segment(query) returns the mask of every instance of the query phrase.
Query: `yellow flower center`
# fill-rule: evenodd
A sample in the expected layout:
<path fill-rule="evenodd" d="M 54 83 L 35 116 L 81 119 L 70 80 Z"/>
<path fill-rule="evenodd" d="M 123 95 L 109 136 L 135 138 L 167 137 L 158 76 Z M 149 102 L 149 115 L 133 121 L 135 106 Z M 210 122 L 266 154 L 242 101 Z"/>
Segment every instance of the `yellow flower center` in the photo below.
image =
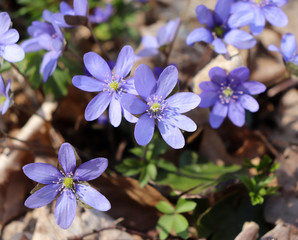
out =
<path fill-rule="evenodd" d="M 214 28 L 214 33 L 215 33 L 217 37 L 222 38 L 224 33 L 224 29 L 221 27 L 218 26 Z"/>
<path fill-rule="evenodd" d="M 262 3 L 263 0 L 255 0 L 255 3 L 259 4 Z"/>
<path fill-rule="evenodd" d="M 115 91 L 118 90 L 119 86 L 119 83 L 116 81 L 112 81 L 114 82 L 109 83 L 109 87 L 113 90 Z"/>
<path fill-rule="evenodd" d="M 233 94 L 233 90 L 229 88 L 227 88 L 223 90 L 223 95 L 224 93 L 225 97 L 231 97 Z"/>
<path fill-rule="evenodd" d="M 6 96 L 5 95 L 1 95 L 3 96 L 0 96 L 0 105 L 3 105 L 6 100 Z"/>
<path fill-rule="evenodd" d="M 160 110 L 160 104 L 158 103 L 153 103 L 150 109 L 152 110 L 150 111 L 156 112 Z"/>
<path fill-rule="evenodd" d="M 66 188 L 72 188 L 73 186 L 73 179 L 70 177 L 66 177 L 65 176 L 64 181 L 63 183 Z"/>

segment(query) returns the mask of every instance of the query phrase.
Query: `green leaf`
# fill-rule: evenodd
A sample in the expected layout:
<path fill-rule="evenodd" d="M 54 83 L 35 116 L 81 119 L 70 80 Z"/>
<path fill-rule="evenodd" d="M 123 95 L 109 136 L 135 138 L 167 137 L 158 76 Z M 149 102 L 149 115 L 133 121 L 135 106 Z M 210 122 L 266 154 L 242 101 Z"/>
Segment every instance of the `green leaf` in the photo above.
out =
<path fill-rule="evenodd" d="M 148 172 L 147 169 L 148 168 L 143 168 L 140 175 L 139 179 L 139 183 L 140 187 L 144 187 L 149 181 L 150 177 Z"/>
<path fill-rule="evenodd" d="M 162 240 L 167 238 L 167 237 L 171 232 L 174 218 L 172 217 L 175 215 L 162 215 L 164 216 L 160 217 L 157 223 L 157 229 L 161 231 L 160 232 L 159 235 Z"/>
<path fill-rule="evenodd" d="M 175 212 L 175 210 L 171 204 L 165 201 L 160 201 L 159 203 L 154 206 L 161 212 L 167 214 L 174 214 Z"/>
<path fill-rule="evenodd" d="M 184 199 L 180 198 L 177 203 L 176 207 L 176 211 L 174 212 L 179 213 L 188 212 L 194 210 L 196 206 L 196 203 L 192 201 L 188 201 Z"/>
<path fill-rule="evenodd" d="M 123 160 L 123 163 L 115 167 L 117 171 L 118 171 L 124 175 L 125 176 L 131 176 L 136 175 L 140 173 L 144 167 L 144 165 L 140 160 L 132 158 L 127 158 Z"/>
<path fill-rule="evenodd" d="M 141 158 L 143 154 L 143 149 L 139 147 L 136 147 L 129 150 L 129 151 L 135 155 Z"/>
<path fill-rule="evenodd" d="M 155 179 L 157 175 L 157 169 L 155 165 L 156 164 L 150 163 L 147 165 L 147 171 L 149 176 L 152 180 L 156 180 Z"/>
<path fill-rule="evenodd" d="M 186 239 L 188 236 L 188 227 L 189 225 L 187 220 L 184 216 L 180 214 L 176 214 L 175 216 L 174 214 L 173 226 L 174 230 L 178 236 L 183 237 L 181 238 Z"/>

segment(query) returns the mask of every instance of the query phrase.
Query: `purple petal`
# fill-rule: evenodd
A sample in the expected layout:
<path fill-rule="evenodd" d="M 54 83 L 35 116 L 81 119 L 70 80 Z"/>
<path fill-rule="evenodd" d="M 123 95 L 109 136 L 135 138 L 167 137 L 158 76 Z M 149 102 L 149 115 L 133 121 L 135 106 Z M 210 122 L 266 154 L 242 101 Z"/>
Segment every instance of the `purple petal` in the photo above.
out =
<path fill-rule="evenodd" d="M 157 41 L 159 46 L 163 46 L 168 44 L 173 41 L 175 35 L 180 23 L 180 18 L 176 18 L 178 19 L 171 20 L 164 26 L 159 29 L 157 36 Z"/>
<path fill-rule="evenodd" d="M 63 1 L 63 2 L 60 3 L 60 12 L 64 14 L 65 15 L 73 15 L 73 10 L 68 3 L 67 3 Z"/>
<path fill-rule="evenodd" d="M 273 2 L 277 4 L 278 7 L 280 7 L 288 3 L 289 0 L 273 0 Z"/>
<path fill-rule="evenodd" d="M 182 130 L 190 132 L 194 132 L 197 128 L 197 126 L 195 122 L 193 120 L 186 116 L 181 114 L 174 114 L 176 115 L 171 115 L 164 119 L 163 121 L 164 123 L 172 125 L 181 129 Z"/>
<path fill-rule="evenodd" d="M 124 108 L 122 108 L 124 118 L 129 122 L 132 123 L 136 123 L 138 120 L 139 119 L 134 116 Z"/>
<path fill-rule="evenodd" d="M 250 32 L 255 35 L 256 35 L 260 34 L 263 30 L 265 26 L 265 18 L 260 8 L 254 8 L 254 20 L 250 25 Z"/>
<path fill-rule="evenodd" d="M 99 92 L 103 90 L 104 88 L 104 83 L 98 80 L 87 76 L 79 75 L 73 77 L 72 82 L 74 86 L 84 91 L 89 92 Z"/>
<path fill-rule="evenodd" d="M 83 202 L 97 210 L 102 211 L 108 211 L 111 207 L 111 205 L 107 198 L 92 187 L 86 185 L 78 184 L 76 187 L 76 191 L 79 197 Z"/>
<path fill-rule="evenodd" d="M 270 44 L 268 47 L 268 50 L 271 51 L 276 51 L 282 53 L 278 47 L 274 45 Z"/>
<path fill-rule="evenodd" d="M 0 44 L 2 44 L 7 45 L 16 43 L 19 39 L 19 34 L 17 30 L 13 29 L 10 29 L 2 35 L 0 39 Z"/>
<path fill-rule="evenodd" d="M 239 127 L 242 127 L 244 125 L 245 121 L 245 111 L 244 109 L 239 102 L 230 102 L 228 114 L 229 119 L 231 120 L 233 124 Z"/>
<path fill-rule="evenodd" d="M 23 170 L 26 176 L 36 182 L 43 184 L 52 184 L 58 182 L 58 179 L 63 177 L 63 176 L 59 171 L 58 169 L 53 166 L 49 164 L 43 163 L 33 163 L 23 166 Z"/>
<path fill-rule="evenodd" d="M 136 54 L 138 55 L 136 55 L 138 58 L 143 57 L 148 57 L 156 55 L 160 52 L 159 51 L 157 48 L 145 48 L 143 49 Z"/>
<path fill-rule="evenodd" d="M 237 85 L 242 82 L 246 81 L 249 77 L 250 73 L 248 68 L 243 66 L 244 67 L 239 67 L 235 69 L 234 69 L 228 74 L 228 78 L 232 84 L 234 81 L 234 85 Z"/>
<path fill-rule="evenodd" d="M 156 48 L 160 47 L 158 45 L 158 43 L 156 38 L 152 36 L 146 36 L 142 37 L 142 39 L 141 44 L 146 48 Z"/>
<path fill-rule="evenodd" d="M 217 38 L 216 39 L 215 38 L 211 44 L 213 45 L 214 49 L 215 52 L 219 54 L 225 54 L 227 53 L 227 49 L 223 41 L 221 40 L 223 39 Z"/>
<path fill-rule="evenodd" d="M 221 104 L 221 102 L 219 101 L 217 101 L 212 110 L 209 116 L 209 121 L 212 128 L 218 128 L 222 123 L 227 115 L 228 111 L 228 106 L 226 105 Z"/>
<path fill-rule="evenodd" d="M 177 113 L 184 113 L 189 111 L 195 108 L 199 105 L 201 100 L 199 96 L 196 94 L 188 92 L 179 92 L 181 93 L 177 93 L 169 97 L 166 101 L 168 103 L 169 107 L 174 109 Z"/>
<path fill-rule="evenodd" d="M 31 38 L 33 39 L 26 40 L 23 42 L 22 42 L 21 46 L 24 50 L 26 53 L 31 52 L 39 51 L 43 49 L 43 47 L 39 45 L 39 40 L 35 38 Z"/>
<path fill-rule="evenodd" d="M 217 91 L 219 90 L 219 86 L 216 84 L 210 81 L 203 81 L 205 82 L 201 82 L 199 85 L 200 88 L 205 91 Z"/>
<path fill-rule="evenodd" d="M 73 4 L 75 15 L 83 16 L 87 16 L 88 12 L 88 0 L 74 0 L 73 3 Z"/>
<path fill-rule="evenodd" d="M 287 16 L 279 7 L 271 6 L 267 6 L 263 8 L 263 12 L 267 21 L 271 23 L 273 25 L 279 27 L 283 27 L 287 25 L 288 24 L 288 20 Z"/>
<path fill-rule="evenodd" d="M 121 97 L 121 104 L 129 113 L 134 114 L 141 114 L 145 112 L 148 108 L 148 105 L 143 101 L 141 99 L 134 95 L 129 94 L 125 94 L 125 95 Z"/>
<path fill-rule="evenodd" d="M 254 95 L 259 94 L 265 91 L 266 90 L 266 86 L 263 84 L 259 82 L 255 81 L 247 81 L 242 84 L 242 85 L 245 89 L 245 92 L 250 93 L 248 94 Z"/>
<path fill-rule="evenodd" d="M 162 99 L 164 99 L 171 93 L 178 81 L 178 71 L 176 67 L 172 65 L 167 66 L 160 75 L 157 82 L 157 88 L 156 92 L 157 96 L 162 97 Z"/>
<path fill-rule="evenodd" d="M 135 57 L 134 52 L 132 47 L 128 45 L 125 45 L 121 50 L 117 59 L 116 65 L 115 68 L 115 74 L 117 78 L 121 78 L 121 77 L 125 78 L 129 73 L 131 70 L 133 66 Z"/>
<path fill-rule="evenodd" d="M 253 22 L 255 16 L 254 11 L 249 11 L 244 8 L 243 11 L 238 11 L 231 15 L 231 16 L 228 20 L 228 24 L 230 28 L 236 28 L 240 27 L 245 26 Z"/>
<path fill-rule="evenodd" d="M 281 50 L 284 56 L 286 61 L 287 61 L 295 57 L 297 50 L 296 38 L 295 37 L 293 34 L 287 33 L 282 36 L 281 45 Z"/>
<path fill-rule="evenodd" d="M 163 121 L 159 121 L 158 123 L 158 127 L 162 137 L 166 143 L 170 146 L 175 149 L 179 149 L 183 148 L 185 144 L 185 140 L 183 135 L 179 129 L 179 128 L 169 124 L 165 124 Z"/>
<path fill-rule="evenodd" d="M 230 13 L 231 6 L 232 2 L 232 0 L 218 0 L 214 10 L 214 17 L 217 24 L 220 25 L 224 23 L 227 19 Z"/>
<path fill-rule="evenodd" d="M 60 147 L 58 154 L 58 159 L 63 169 L 66 174 L 71 173 L 73 173 L 76 166 L 76 159 L 75 155 L 74 150 L 71 144 L 67 143 L 63 143 Z"/>
<path fill-rule="evenodd" d="M 10 100 L 8 96 L 7 98 L 3 105 L 2 109 L 1 113 L 2 111 L 2 115 L 4 115 L 6 112 L 10 104 Z"/>
<path fill-rule="evenodd" d="M 227 82 L 227 78 L 226 71 L 222 68 L 218 67 L 214 67 L 209 70 L 209 76 L 212 82 L 219 85 L 220 86 L 221 84 L 225 84 Z"/>
<path fill-rule="evenodd" d="M 108 78 L 110 78 L 112 75 L 111 71 L 106 61 L 100 56 L 94 52 L 89 52 L 84 55 L 84 60 L 85 66 L 90 74 L 99 80 L 104 81 Z"/>
<path fill-rule="evenodd" d="M 150 96 L 156 91 L 156 88 L 157 82 L 152 71 L 151 70 L 147 65 L 143 64 L 142 64 L 138 66 L 135 72 L 134 78 L 135 80 L 135 87 L 139 95 L 145 100 Z"/>
<path fill-rule="evenodd" d="M 201 101 L 199 105 L 200 108 L 206 108 L 210 107 L 215 104 L 218 99 L 219 101 L 219 94 L 218 92 L 208 91 L 203 91 L 199 96 L 201 97 Z"/>
<path fill-rule="evenodd" d="M 254 11 L 253 10 L 253 8 L 250 2 L 246 2 L 240 1 L 242 2 L 236 1 L 238 2 L 234 2 L 231 6 L 231 14 L 237 13 L 244 10 L 248 12 Z"/>
<path fill-rule="evenodd" d="M 227 33 L 226 34 L 224 37 L 225 42 L 229 44 L 234 46 L 239 49 L 248 49 L 256 45 L 257 42 L 252 35 L 243 30 L 237 29 L 233 29 Z"/>
<path fill-rule="evenodd" d="M 114 127 L 118 127 L 120 125 L 122 117 L 122 111 L 121 106 L 119 100 L 118 100 L 114 97 L 112 97 L 109 108 L 109 118 L 111 123 Z"/>
<path fill-rule="evenodd" d="M 43 81 L 46 82 L 49 76 L 51 76 L 54 72 L 56 68 L 59 55 L 59 53 L 55 52 L 49 52 L 45 54 L 42 61 L 40 69 L 40 73 L 43 75 Z"/>
<path fill-rule="evenodd" d="M 85 119 L 88 121 L 92 121 L 96 119 L 100 116 L 101 116 L 108 106 L 112 98 L 112 95 L 107 91 L 100 93 L 91 100 L 87 106 L 85 110 Z"/>
<path fill-rule="evenodd" d="M 196 12 L 198 21 L 202 24 L 206 24 L 207 27 L 211 29 L 215 28 L 214 27 L 214 25 L 213 16 L 210 10 L 204 5 L 198 5 L 196 8 Z"/>
<path fill-rule="evenodd" d="M 24 59 L 25 55 L 24 49 L 20 47 L 20 46 L 16 44 L 11 44 L 13 45 L 8 45 L 4 47 L 2 54 L 2 56 L 6 61 L 11 62 L 18 62 Z"/>
<path fill-rule="evenodd" d="M 8 13 L 6 12 L 1 12 L 0 15 L 0 36 L 2 36 L 2 34 L 6 32 L 10 28 L 11 20 Z"/>
<path fill-rule="evenodd" d="M 152 139 L 155 127 L 155 122 L 154 118 L 150 118 L 148 114 L 146 113 L 145 112 L 139 119 L 135 126 L 134 135 L 136 140 L 139 145 L 144 145 L 148 144 L 151 140 Z"/>
<path fill-rule="evenodd" d="M 62 228 L 65 229 L 69 228 L 73 221 L 76 214 L 76 198 L 72 191 L 69 189 L 64 189 L 58 198 L 56 203 L 55 210 L 55 216 L 57 224 Z"/>
<path fill-rule="evenodd" d="M 257 101 L 251 96 L 246 94 L 242 95 L 241 95 L 239 99 L 242 106 L 246 109 L 252 112 L 257 112 L 259 109 L 259 105 Z"/>
<path fill-rule="evenodd" d="M 90 160 L 80 165 L 76 170 L 74 174 L 74 178 L 78 181 L 88 181 L 93 180 L 99 177 L 106 169 L 108 165 L 108 160 L 105 158 L 97 158 Z"/>
<path fill-rule="evenodd" d="M 63 186 L 60 184 L 49 184 L 51 185 L 47 185 L 38 190 L 26 199 L 24 205 L 29 208 L 38 208 L 46 205 L 53 201 L 59 192 L 59 189 Z"/>
<path fill-rule="evenodd" d="M 0 93 L 5 93 L 5 86 L 4 81 L 1 75 L 0 76 Z"/>
<path fill-rule="evenodd" d="M 196 42 L 198 42 L 202 41 L 207 43 L 211 43 L 214 39 L 212 32 L 205 28 L 196 28 L 198 29 L 194 29 L 187 37 L 186 41 L 187 45 L 192 45 Z"/>

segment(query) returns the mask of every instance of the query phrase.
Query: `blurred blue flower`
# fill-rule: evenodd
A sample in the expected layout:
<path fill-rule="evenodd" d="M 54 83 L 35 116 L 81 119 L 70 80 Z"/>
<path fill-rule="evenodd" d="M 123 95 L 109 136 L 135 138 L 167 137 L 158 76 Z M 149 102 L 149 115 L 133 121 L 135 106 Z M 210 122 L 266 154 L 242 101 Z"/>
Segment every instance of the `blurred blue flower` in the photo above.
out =
<path fill-rule="evenodd" d="M 287 33 L 282 36 L 280 48 L 281 48 L 281 50 L 277 47 L 274 45 L 270 45 L 268 46 L 268 50 L 272 51 L 276 51 L 281 53 L 285 62 L 286 63 L 291 62 L 297 65 L 298 65 L 298 61 L 297 48 L 296 39 L 294 35 L 290 33 Z"/>
<path fill-rule="evenodd" d="M 249 77 L 249 71 L 247 67 L 240 67 L 232 70 L 227 76 L 225 70 L 219 67 L 214 67 L 209 72 L 209 74 L 211 81 L 202 82 L 199 86 L 203 91 L 200 95 L 202 101 L 198 107 L 204 108 L 214 106 L 209 117 L 210 125 L 214 128 L 218 128 L 222 123 L 227 115 L 232 122 L 234 124 L 239 127 L 243 126 L 245 122 L 245 109 L 254 112 L 258 111 L 259 107 L 258 103 L 251 95 L 259 94 L 265 91 L 266 89 L 265 85 L 256 81 L 246 81 Z"/>
<path fill-rule="evenodd" d="M 136 122 L 137 118 L 132 115 L 122 107 L 122 96 L 127 93 L 136 94 L 134 83 L 134 79 L 132 78 L 125 79 L 130 72 L 133 66 L 135 57 L 134 52 L 131 46 L 124 46 L 120 52 L 113 73 L 108 64 L 104 59 L 94 52 L 89 52 L 84 55 L 84 63 L 88 71 L 94 78 L 82 75 L 74 76 L 72 80 L 73 85 L 84 91 L 91 92 L 99 92 L 99 94 L 92 99 L 85 109 L 85 118 L 88 122 L 99 118 L 107 108 L 109 105 L 109 117 L 111 124 L 115 127 L 119 126 L 121 122 L 122 114 L 127 121 L 132 122 Z"/>
<path fill-rule="evenodd" d="M 45 186 L 35 192 L 25 200 L 25 206 L 31 208 L 38 208 L 46 205 L 51 202 L 58 196 L 55 208 L 55 216 L 57 224 L 62 228 L 65 229 L 69 228 L 74 219 L 76 212 L 77 199 L 79 199 L 86 204 L 95 209 L 101 211 L 108 211 L 111 207 L 110 202 L 100 193 L 86 183 L 85 181 L 89 181 L 98 178 L 105 170 L 108 164 L 108 160 L 104 158 L 96 158 L 82 164 L 76 168 L 76 158 L 74 150 L 69 143 L 63 143 L 59 149 L 58 158 L 63 170 L 60 171 L 56 168 L 49 164 L 43 163 L 34 163 L 28 164 L 23 167 L 23 171 L 27 177 Z"/>
<path fill-rule="evenodd" d="M 111 4 L 106 4 L 104 8 L 99 7 L 95 8 L 94 13 L 93 15 L 89 15 L 89 21 L 92 23 L 101 23 L 107 21 L 112 14 L 113 12 L 113 8 Z"/>
<path fill-rule="evenodd" d="M 187 36 L 186 42 L 188 45 L 192 45 L 196 42 L 200 42 L 201 41 L 210 44 L 214 47 L 214 51 L 219 54 L 227 54 L 227 49 L 225 43 L 230 44 L 240 49 L 247 49 L 252 47 L 257 43 L 253 36 L 243 30 L 237 29 L 231 29 L 227 24 L 228 17 L 230 16 L 230 12 L 232 0 L 218 0 L 213 13 L 204 5 L 200 5 L 196 7 L 197 18 L 200 23 L 206 25 L 206 27 L 201 27 L 194 30 Z"/>
<path fill-rule="evenodd" d="M 286 4 L 289 0 L 241 0 L 234 3 L 231 10 L 232 14 L 228 21 L 228 25 L 232 28 L 236 28 L 244 26 L 249 25 L 251 33 L 255 35 L 260 34 L 263 30 L 265 26 L 265 20 L 266 20 L 273 25 L 279 27 L 285 27 L 288 23 L 288 19 L 286 15 L 280 8 L 282 6 Z"/>
<path fill-rule="evenodd" d="M 142 42 L 141 42 L 144 47 L 136 56 L 139 57 L 147 57 L 157 55 L 159 52 L 160 48 L 164 47 L 173 41 L 178 28 L 180 23 L 180 18 L 177 18 L 177 19 L 169 21 L 166 25 L 160 28 L 158 32 L 157 37 L 151 36 L 145 36 L 142 38 Z"/>
<path fill-rule="evenodd" d="M 183 148 L 185 141 L 180 129 L 185 131 L 192 132 L 196 130 L 197 126 L 191 119 L 181 114 L 189 111 L 197 107 L 200 102 L 200 97 L 194 93 L 186 92 L 177 93 L 167 98 L 177 83 L 178 79 L 178 69 L 174 66 L 169 66 L 164 69 L 157 80 L 148 66 L 142 64 L 135 70 L 135 86 L 140 98 L 134 95 L 128 94 L 122 97 L 122 105 L 132 114 L 141 114 L 135 126 L 134 136 L 138 144 L 145 145 L 150 142 L 154 133 L 155 125 L 156 122 L 162 137 L 168 145 L 176 149 Z"/>
<path fill-rule="evenodd" d="M 11 24 L 11 20 L 9 14 L 5 12 L 1 12 L 0 15 L 0 56 L 4 59 L 9 62 L 18 62 L 24 59 L 25 55 L 24 51 L 19 45 L 15 44 L 19 39 L 19 34 L 16 29 L 10 28 Z"/>
<path fill-rule="evenodd" d="M 49 76 L 53 74 L 56 68 L 58 59 L 62 54 L 64 46 L 64 37 L 59 27 L 54 23 L 53 24 L 42 22 L 37 21 L 33 21 L 31 26 L 29 26 L 28 31 L 29 35 L 33 38 L 24 41 L 21 45 L 26 52 L 31 52 L 38 51 L 43 49 L 48 51 L 44 56 L 40 68 L 40 72 L 43 76 L 43 81 L 46 82 Z"/>
<path fill-rule="evenodd" d="M 11 81 L 9 80 L 6 87 L 5 86 L 3 79 L 2 78 L 0 74 L 0 111 L 3 116 L 6 112 L 9 106 L 11 101 L 10 102 L 9 90 L 10 92 Z"/>

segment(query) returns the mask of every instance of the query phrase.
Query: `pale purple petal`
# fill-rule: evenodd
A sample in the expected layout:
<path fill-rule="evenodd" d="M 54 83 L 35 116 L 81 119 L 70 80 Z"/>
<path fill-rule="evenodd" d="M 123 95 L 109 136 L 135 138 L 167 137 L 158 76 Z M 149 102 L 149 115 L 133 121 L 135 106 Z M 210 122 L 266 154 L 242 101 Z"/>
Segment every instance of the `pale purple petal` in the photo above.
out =
<path fill-rule="evenodd" d="M 104 81 L 108 78 L 110 78 L 112 75 L 111 71 L 106 61 L 100 56 L 94 52 L 89 52 L 84 55 L 84 60 L 85 66 L 90 74 L 99 80 Z"/>
<path fill-rule="evenodd" d="M 142 49 L 142 50 L 138 52 L 136 56 L 139 58 L 144 57 L 148 57 L 156 55 L 160 52 L 159 51 L 157 48 L 146 48 Z"/>
<path fill-rule="evenodd" d="M 185 144 L 185 140 L 183 135 L 179 129 L 179 128 L 169 124 L 165 124 L 163 121 L 159 121 L 158 123 L 158 127 L 162 137 L 166 143 L 170 146 L 175 149 L 179 149 L 183 148 Z"/>
<path fill-rule="evenodd" d="M 281 49 L 282 53 L 284 56 L 286 61 L 288 61 L 294 57 L 296 57 L 295 56 L 297 52 L 297 48 L 296 39 L 294 35 L 289 33 L 282 35 L 281 45 Z"/>
<path fill-rule="evenodd" d="M 148 109 L 148 105 L 143 101 L 141 99 L 134 95 L 129 94 L 125 94 L 125 95 L 121 97 L 121 104 L 125 110 L 126 109 L 129 113 L 134 114 L 141 114 L 145 112 Z"/>
<path fill-rule="evenodd" d="M 259 109 L 259 105 L 257 101 L 251 96 L 246 94 L 242 95 L 239 98 L 241 105 L 246 109 L 252 112 L 257 112 Z"/>
<path fill-rule="evenodd" d="M 210 81 L 203 81 L 205 82 L 201 82 L 199 85 L 200 88 L 205 91 L 218 91 L 220 89 L 218 85 Z"/>
<path fill-rule="evenodd" d="M 210 10 L 204 5 L 198 5 L 196 8 L 196 12 L 198 21 L 202 24 L 206 24 L 207 27 L 211 29 L 215 28 L 214 27 L 214 23 L 213 16 Z"/>
<path fill-rule="evenodd" d="M 173 41 L 175 34 L 178 28 L 180 22 L 180 18 L 178 18 L 174 20 L 171 20 L 164 26 L 159 29 L 157 36 L 157 41 L 159 46 L 163 46 L 168 44 Z"/>
<path fill-rule="evenodd" d="M 23 167 L 23 171 L 27 177 L 36 182 L 43 184 L 52 184 L 59 181 L 58 180 L 58 179 L 63 177 L 63 176 L 58 169 L 51 165 L 46 163 L 32 163 L 24 166 Z"/>
<path fill-rule="evenodd" d="M 217 24 L 220 25 L 226 22 L 227 19 L 230 13 L 231 6 L 232 2 L 232 0 L 218 0 L 215 7 L 214 12 L 214 17 Z"/>
<path fill-rule="evenodd" d="M 209 91 L 203 91 L 199 96 L 201 97 L 201 101 L 199 105 L 200 108 L 206 108 L 210 107 L 215 104 L 218 99 L 219 101 L 219 93 L 217 92 L 211 91 L 213 92 Z"/>
<path fill-rule="evenodd" d="M 73 9 L 71 8 L 69 4 L 63 1 L 63 2 L 60 3 L 60 12 L 64 14 L 65 15 L 73 15 L 74 13 Z"/>
<path fill-rule="evenodd" d="M 142 37 L 142 39 L 141 44 L 146 48 L 157 48 L 159 47 L 158 44 L 156 37 L 150 36 L 146 36 Z"/>
<path fill-rule="evenodd" d="M 80 165 L 76 170 L 74 174 L 74 179 L 78 181 L 88 181 L 93 180 L 99 177 L 106 169 L 108 165 L 108 160 L 105 158 L 97 158 L 90 160 Z"/>
<path fill-rule="evenodd" d="M 88 0 L 74 0 L 73 2 L 73 6 L 75 14 L 76 15 L 83 16 L 87 16 L 88 12 Z"/>
<path fill-rule="evenodd" d="M 228 23 L 229 27 L 234 28 L 236 28 L 248 25 L 249 24 L 254 21 L 254 17 L 255 17 L 254 11 L 247 11 L 244 7 L 243 11 L 238 11 L 231 15 L 232 16 L 228 19 Z"/>
<path fill-rule="evenodd" d="M 17 30 L 13 29 L 9 29 L 8 31 L 3 34 L 0 38 L 0 44 L 3 44 L 7 45 L 16 43 L 19 39 L 19 34 Z"/>
<path fill-rule="evenodd" d="M 246 92 L 252 95 L 260 94 L 261 93 L 265 91 L 266 90 L 266 86 L 262 83 L 255 81 L 247 81 L 242 84 L 242 87 L 244 87 L 245 91 Z"/>
<path fill-rule="evenodd" d="M 6 12 L 1 12 L 0 15 L 0 35 L 1 37 L 3 33 L 4 33 L 10 28 L 11 20 L 8 13 Z"/>
<path fill-rule="evenodd" d="M 216 39 L 215 38 L 211 44 L 213 45 L 214 49 L 215 52 L 219 54 L 223 54 L 227 53 L 227 49 L 223 41 L 221 40 L 223 39 L 217 38 Z"/>
<path fill-rule="evenodd" d="M 121 77 L 125 78 L 128 75 L 132 68 L 134 63 L 135 57 L 135 55 L 132 47 L 128 45 L 125 45 L 121 50 L 117 59 L 117 61 L 115 67 L 115 74 L 117 78 Z"/>
<path fill-rule="evenodd" d="M 137 68 L 134 75 L 135 83 L 135 87 L 139 95 L 145 100 L 150 96 L 156 91 L 156 88 L 157 82 L 152 71 L 151 70 L 147 65 L 143 64 L 142 64 L 137 67 Z M 131 112 L 131 113 L 135 114 L 132 112 Z"/>
<path fill-rule="evenodd" d="M 247 49 L 251 48 L 256 45 L 257 42 L 252 35 L 243 30 L 237 29 L 233 29 L 224 35 L 224 41 L 228 44 L 232 45 L 239 49 Z"/>
<path fill-rule="evenodd" d="M 58 154 L 58 159 L 63 169 L 66 174 L 71 173 L 73 173 L 76 166 L 76 159 L 75 155 L 74 150 L 71 144 L 67 143 L 63 143 L 60 147 Z"/>
<path fill-rule="evenodd" d="M 249 12 L 253 11 L 253 7 L 252 7 L 251 3 L 247 2 L 239 1 L 238 2 L 234 2 L 231 6 L 231 14 L 237 13 L 237 12 L 245 10 Z"/>
<path fill-rule="evenodd" d="M 109 108 L 109 118 L 111 123 L 114 127 L 118 127 L 120 125 L 122 117 L 122 111 L 120 103 L 115 97 L 112 97 Z"/>
<path fill-rule="evenodd" d="M 96 119 L 105 111 L 109 104 L 112 98 L 112 95 L 107 91 L 100 93 L 91 100 L 87 106 L 85 110 L 85 119 L 88 121 L 92 121 Z"/>
<path fill-rule="evenodd" d="M 242 127 L 244 125 L 245 121 L 245 111 L 241 104 L 238 102 L 230 102 L 228 114 L 229 119 L 231 120 L 233 124 L 239 127 Z"/>
<path fill-rule="evenodd" d="M 160 75 L 157 82 L 157 86 L 156 95 L 164 99 L 170 94 L 176 85 L 178 81 L 178 71 L 176 67 L 172 65 L 167 66 Z"/>
<path fill-rule="evenodd" d="M 108 211 L 111 207 L 111 205 L 108 199 L 103 195 L 93 188 L 87 185 L 78 184 L 76 187 L 76 191 L 79 197 L 83 202 L 97 210 L 102 211 Z"/>
<path fill-rule="evenodd" d="M 5 93 L 5 86 L 4 81 L 1 75 L 0 76 L 0 93 Z"/>
<path fill-rule="evenodd" d="M 5 102 L 4 101 L 3 107 L 1 113 L 2 111 L 2 115 L 4 115 L 8 109 L 8 108 L 10 104 L 10 100 L 8 96 Z"/>
<path fill-rule="evenodd" d="M 58 198 L 56 203 L 55 210 L 55 218 L 57 223 L 61 228 L 65 229 L 69 228 L 73 221 L 76 214 L 76 198 L 73 192 L 69 189 L 64 189 Z"/>
<path fill-rule="evenodd" d="M 42 61 L 40 69 L 40 74 L 44 75 L 43 76 L 43 81 L 46 82 L 49 76 L 51 76 L 54 72 L 56 68 L 59 55 L 59 53 L 53 51 L 45 54 Z"/>
<path fill-rule="evenodd" d="M 209 76 L 212 82 L 219 85 L 220 86 L 223 82 L 223 84 L 227 82 L 227 78 L 226 71 L 222 68 L 218 67 L 214 67 L 209 70 Z"/>
<path fill-rule="evenodd" d="M 78 75 L 73 77 L 72 82 L 74 86 L 84 91 L 89 92 L 99 92 L 103 90 L 105 86 L 106 85 L 102 82 L 98 80 L 91 77 L 86 76 L 82 75 Z"/>
<path fill-rule="evenodd" d="M 171 115 L 167 118 L 165 118 L 162 120 L 164 123 L 172 125 L 181 129 L 182 130 L 190 132 L 194 132 L 197 128 L 197 126 L 195 122 L 193 120 L 186 116 L 181 114 L 174 114 L 176 115 Z"/>
<path fill-rule="evenodd" d="M 27 198 L 24 204 L 26 207 L 31 208 L 38 208 L 46 205 L 53 201 L 59 192 L 59 189 L 63 186 L 60 184 L 51 184 L 43 187 L 32 194 L 32 195 Z"/>
<path fill-rule="evenodd" d="M 25 40 L 21 45 L 21 46 L 24 50 L 26 53 L 31 52 L 39 51 L 43 49 L 43 47 L 39 45 L 39 40 L 35 38 L 33 38 L 31 39 Z"/>
<path fill-rule="evenodd" d="M 134 135 L 136 140 L 139 145 L 144 145 L 148 144 L 151 140 L 152 139 L 155 127 L 155 122 L 154 118 L 150 118 L 148 114 L 146 113 L 145 112 L 139 119 L 135 126 Z"/>
<path fill-rule="evenodd" d="M 263 8 L 263 12 L 268 22 L 269 22 L 273 25 L 279 27 L 283 27 L 287 25 L 288 24 L 288 20 L 287 16 L 279 7 L 273 6 L 267 6 Z"/>
<path fill-rule="evenodd" d="M 209 121 L 212 128 L 218 128 L 222 123 L 227 115 L 228 111 L 228 106 L 226 105 L 221 104 L 221 102 L 219 101 L 217 101 L 212 110 L 209 116 Z"/>
<path fill-rule="evenodd" d="M 282 53 L 278 47 L 274 45 L 270 44 L 268 47 L 268 50 L 271 51 L 276 51 Z"/>
<path fill-rule="evenodd" d="M 124 108 L 122 108 L 124 118 L 129 122 L 132 123 L 136 123 L 138 120 L 138 118 L 134 116 Z"/>
<path fill-rule="evenodd" d="M 169 107 L 174 109 L 177 113 L 184 113 L 189 111 L 195 108 L 200 104 L 201 98 L 196 94 L 188 92 L 179 92 L 181 93 L 177 93 L 169 97 L 166 101 L 168 103 Z"/>
<path fill-rule="evenodd" d="M 18 62 L 24 59 L 25 55 L 24 49 L 20 47 L 20 46 L 16 44 L 11 44 L 13 45 L 8 45 L 4 47 L 2 54 L 2 56 L 6 61 L 11 62 Z"/>
<path fill-rule="evenodd" d="M 254 8 L 254 13 L 255 13 L 254 17 L 254 21 L 250 24 L 250 30 L 252 34 L 256 35 L 260 34 L 263 30 L 265 26 L 265 18 L 260 8 Z"/>
<path fill-rule="evenodd" d="M 243 66 L 244 67 L 239 67 L 235 69 L 232 70 L 228 75 L 228 79 L 236 85 L 239 83 L 246 81 L 249 77 L 250 73 L 248 68 Z"/>
<path fill-rule="evenodd" d="M 198 29 L 194 29 L 187 37 L 186 41 L 187 45 L 192 45 L 196 42 L 198 42 L 202 41 L 207 43 L 211 43 L 214 39 L 212 32 L 205 28 L 196 28 Z"/>

